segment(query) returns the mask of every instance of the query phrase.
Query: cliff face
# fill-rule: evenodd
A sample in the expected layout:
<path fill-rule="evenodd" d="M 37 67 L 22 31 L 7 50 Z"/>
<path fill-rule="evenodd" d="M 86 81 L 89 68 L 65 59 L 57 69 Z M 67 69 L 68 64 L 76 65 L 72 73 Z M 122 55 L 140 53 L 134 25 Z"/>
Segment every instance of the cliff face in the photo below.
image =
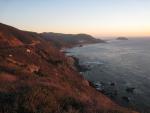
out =
<path fill-rule="evenodd" d="M 89 84 L 78 72 L 74 70 L 70 64 L 70 60 L 62 53 L 60 53 L 58 49 L 54 47 L 52 43 L 48 42 L 41 38 L 39 34 L 35 33 L 22 31 L 12 27 L 0 23 L 0 46 L 0 64 L 0 113 L 109 113 L 137 113 L 132 111 L 125 108 L 119 106 L 113 102 L 108 98 L 102 94 L 98 92 L 93 88 L 89 86 Z"/>

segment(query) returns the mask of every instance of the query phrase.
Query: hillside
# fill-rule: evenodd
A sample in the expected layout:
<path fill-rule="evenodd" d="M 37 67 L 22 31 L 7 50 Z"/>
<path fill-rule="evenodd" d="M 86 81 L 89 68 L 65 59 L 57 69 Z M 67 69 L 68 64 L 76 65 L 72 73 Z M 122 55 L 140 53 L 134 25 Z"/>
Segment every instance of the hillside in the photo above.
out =
<path fill-rule="evenodd" d="M 79 45 L 93 43 L 105 43 L 105 41 L 100 39 L 96 39 L 93 37 L 87 34 L 70 34 L 54 33 L 50 32 L 48 33 L 42 33 L 40 34 L 42 38 L 46 39 L 48 41 L 53 42 L 53 43 L 55 46 L 60 48 L 61 47 L 71 47 L 75 45 Z"/>
<path fill-rule="evenodd" d="M 109 99 L 109 98 L 97 91 L 89 85 L 88 81 L 83 78 L 74 68 L 71 62 L 73 62 L 70 58 L 66 57 L 63 53 L 60 53 L 58 49 L 53 46 L 53 42 L 48 42 L 43 39 L 38 33 L 29 32 L 20 30 L 0 23 L 0 85 L 0 113 L 137 113 L 126 108 L 121 107 Z"/>
<path fill-rule="evenodd" d="M 0 44 L 1 48 L 3 46 L 7 46 L 5 45 L 10 46 L 14 46 L 19 45 L 17 46 L 21 45 L 26 44 L 38 43 L 40 40 L 40 38 L 38 34 L 37 33 L 22 31 L 10 26 L 2 24 L 1 22 L 0 25 Z"/>

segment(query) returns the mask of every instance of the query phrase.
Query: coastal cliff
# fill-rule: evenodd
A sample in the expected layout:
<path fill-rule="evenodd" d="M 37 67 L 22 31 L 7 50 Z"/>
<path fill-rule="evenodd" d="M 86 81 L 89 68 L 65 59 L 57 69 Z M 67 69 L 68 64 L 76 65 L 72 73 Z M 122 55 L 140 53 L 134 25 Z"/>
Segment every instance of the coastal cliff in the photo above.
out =
<path fill-rule="evenodd" d="M 66 47 L 81 46 L 84 44 L 99 43 L 105 43 L 105 41 L 100 39 L 96 39 L 92 36 L 87 34 L 70 34 L 54 33 L 51 32 L 47 33 L 41 33 L 40 36 L 47 41 L 52 42 L 54 46 L 56 46 L 58 48 Z"/>
<path fill-rule="evenodd" d="M 136 112 L 120 106 L 101 93 L 96 91 L 93 87 L 90 86 L 88 81 L 83 78 L 76 69 L 72 66 L 74 63 L 73 59 L 68 58 L 65 54 L 60 52 L 59 49 L 62 46 L 68 47 L 73 45 L 67 45 L 67 42 L 59 41 L 48 41 L 40 34 L 32 32 L 23 31 L 10 26 L 4 24 L 0 24 L 0 113 L 138 113 Z M 86 38 L 89 40 L 85 43 L 90 43 L 90 38 Z M 96 39 L 91 43 L 96 43 Z M 74 40 L 71 44 L 75 45 L 79 42 L 73 44 Z M 82 35 L 76 35 L 80 37 Z M 91 40 L 94 40 L 93 37 Z M 60 46 L 53 46 L 58 45 Z"/>

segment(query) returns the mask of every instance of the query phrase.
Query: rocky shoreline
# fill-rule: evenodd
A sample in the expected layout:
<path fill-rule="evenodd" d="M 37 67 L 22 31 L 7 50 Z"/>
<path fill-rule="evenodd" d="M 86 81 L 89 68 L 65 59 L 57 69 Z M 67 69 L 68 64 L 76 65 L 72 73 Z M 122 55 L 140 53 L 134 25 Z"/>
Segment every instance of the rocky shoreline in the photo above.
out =
<path fill-rule="evenodd" d="M 115 89 L 115 87 L 117 84 L 118 83 L 112 82 L 106 84 L 110 86 L 109 87 L 113 88 L 112 89 L 111 91 L 107 91 L 109 90 L 105 87 L 106 83 L 104 82 L 97 81 L 93 81 L 85 80 L 88 82 L 89 86 L 93 87 L 94 88 L 99 92 L 103 94 L 111 99 L 117 103 L 118 103 L 115 99 L 118 95 L 118 91 L 119 90 Z M 78 58 L 74 56 L 69 56 L 69 59 L 70 57 L 73 61 L 73 68 L 77 70 L 81 75 L 85 72 L 88 71 L 90 71 L 90 68 L 86 65 L 81 65 L 79 61 L 79 58 Z M 122 103 L 126 103 L 127 104 L 131 101 L 130 96 L 129 98 L 126 94 L 125 96 L 122 96 Z M 134 90 L 137 88 L 133 87 L 126 87 L 125 91 L 128 93 L 133 94 L 134 94 Z"/>

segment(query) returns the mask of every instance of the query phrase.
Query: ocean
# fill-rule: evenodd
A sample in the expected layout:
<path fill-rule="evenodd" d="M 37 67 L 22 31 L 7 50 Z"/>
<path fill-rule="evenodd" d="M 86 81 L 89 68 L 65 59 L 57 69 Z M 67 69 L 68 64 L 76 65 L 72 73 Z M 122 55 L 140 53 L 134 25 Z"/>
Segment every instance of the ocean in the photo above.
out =
<path fill-rule="evenodd" d="M 72 55 L 78 58 L 81 66 L 82 65 L 87 66 L 89 69 L 85 72 L 83 72 L 83 76 L 87 79 L 95 84 L 98 90 L 103 91 L 104 94 L 108 96 L 118 104 L 132 108 L 132 109 L 140 111 L 144 113 L 150 113 L 150 39 L 146 38 L 132 38 L 134 39 L 124 40 L 118 40 L 112 39 L 107 42 L 109 43 L 105 43 L 93 44 L 85 45 L 82 47 L 76 47 L 71 49 L 67 49 L 68 55 Z"/>

